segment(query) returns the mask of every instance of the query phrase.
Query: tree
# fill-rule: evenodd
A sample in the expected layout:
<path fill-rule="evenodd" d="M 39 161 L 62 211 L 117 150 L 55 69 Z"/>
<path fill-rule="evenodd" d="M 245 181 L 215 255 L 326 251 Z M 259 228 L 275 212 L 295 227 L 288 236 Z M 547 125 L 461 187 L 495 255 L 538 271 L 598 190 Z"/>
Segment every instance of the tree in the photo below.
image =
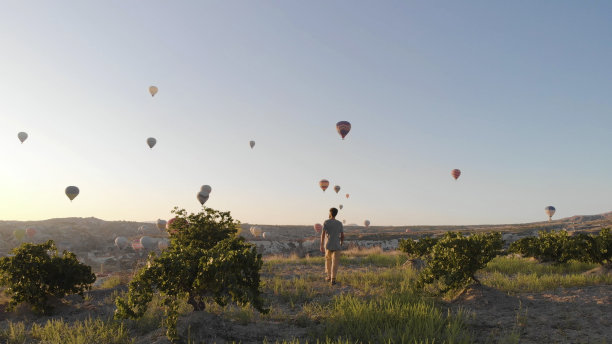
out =
<path fill-rule="evenodd" d="M 421 287 L 436 281 L 441 282 L 440 292 L 445 292 L 462 288 L 474 282 L 480 284 L 474 274 L 479 270 L 485 267 L 487 263 L 500 254 L 503 244 L 501 233 L 497 232 L 488 234 L 475 234 L 468 236 L 464 236 L 458 232 L 448 232 L 434 244 L 426 258 L 427 266 L 420 272 L 417 285 Z"/>
<path fill-rule="evenodd" d="M 78 294 L 82 296 L 84 291 L 90 288 L 96 279 L 89 266 L 79 262 L 74 253 L 65 251 L 60 255 L 53 241 L 50 240 L 42 244 L 35 244 L 25 243 L 11 251 L 15 256 L 0 258 L 0 285 L 7 287 L 6 292 L 11 298 L 8 309 L 13 310 L 19 303 L 28 302 L 36 313 L 49 314 L 53 307 L 47 303 L 50 297 L 62 298 L 69 294 Z"/>
<path fill-rule="evenodd" d="M 241 305 L 250 304 L 262 313 L 266 313 L 260 289 L 260 272 L 263 262 L 254 245 L 247 243 L 242 237 L 236 236 L 240 223 L 233 220 L 229 212 L 222 212 L 204 207 L 201 212 L 188 215 L 185 210 L 176 208 L 172 211 L 176 216 L 169 229 L 170 237 L 170 246 L 158 257 L 150 255 L 148 267 L 141 269 L 130 283 L 127 296 L 117 299 L 116 318 L 138 318 L 143 316 L 154 294 L 159 294 L 165 309 L 167 336 L 172 340 L 179 339 L 176 327 L 178 319 L 178 308 L 180 300 L 186 298 L 195 311 L 204 310 L 206 301 L 211 300 L 222 306 L 232 301 Z"/>
<path fill-rule="evenodd" d="M 433 246 L 437 243 L 438 239 L 434 238 L 423 237 L 418 240 L 414 240 L 410 238 L 404 239 L 399 240 L 399 250 L 403 252 L 408 254 L 412 259 L 424 257 L 429 254 Z"/>

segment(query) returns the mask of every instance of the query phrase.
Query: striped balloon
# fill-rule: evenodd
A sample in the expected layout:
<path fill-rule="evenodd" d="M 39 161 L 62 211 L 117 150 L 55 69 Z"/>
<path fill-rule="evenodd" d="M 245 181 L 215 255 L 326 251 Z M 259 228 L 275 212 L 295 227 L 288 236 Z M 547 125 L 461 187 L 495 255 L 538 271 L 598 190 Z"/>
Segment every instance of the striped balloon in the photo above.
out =
<path fill-rule="evenodd" d="M 325 179 L 323 179 L 319 181 L 319 185 L 322 190 L 324 191 L 328 188 L 329 184 L 329 181 Z"/>
<path fill-rule="evenodd" d="M 141 250 L 143 249 L 143 245 L 141 244 L 139 240 L 136 240 L 131 243 L 132 248 L 137 251 Z"/>
<path fill-rule="evenodd" d="M 451 173 L 451 174 L 455 180 L 457 180 L 461 174 L 461 171 L 458 169 L 453 169 Z"/>
<path fill-rule="evenodd" d="M 337 185 L 335 186 L 334 187 L 334 191 L 337 193 L 340 191 L 341 187 Z"/>
<path fill-rule="evenodd" d="M 343 140 L 350 131 L 351 129 L 351 124 L 347 121 L 341 121 L 336 124 L 337 131 L 341 136 Z"/>

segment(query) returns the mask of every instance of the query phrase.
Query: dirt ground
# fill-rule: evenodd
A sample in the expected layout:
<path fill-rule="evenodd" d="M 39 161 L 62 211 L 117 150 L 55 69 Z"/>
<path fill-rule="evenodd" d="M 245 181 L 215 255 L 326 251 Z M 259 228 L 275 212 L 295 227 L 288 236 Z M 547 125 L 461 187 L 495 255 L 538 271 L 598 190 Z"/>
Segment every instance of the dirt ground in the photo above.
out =
<path fill-rule="evenodd" d="M 512 295 L 487 287 L 481 286 L 470 289 L 451 304 L 452 309 L 462 308 L 472 313 L 468 325 L 475 331 L 475 338 L 478 343 L 495 343 L 500 338 L 514 333 L 519 335 L 519 343 L 607 343 L 612 341 L 612 285 L 593 286 L 570 288 L 559 288 L 555 290 L 537 293 L 523 293 Z"/>

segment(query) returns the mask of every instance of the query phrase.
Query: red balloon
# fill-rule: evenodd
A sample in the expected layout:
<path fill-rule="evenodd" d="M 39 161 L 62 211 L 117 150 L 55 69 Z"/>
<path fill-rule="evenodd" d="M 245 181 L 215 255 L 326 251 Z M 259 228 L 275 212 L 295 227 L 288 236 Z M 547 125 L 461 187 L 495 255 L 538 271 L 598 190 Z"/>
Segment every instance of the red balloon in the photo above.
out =
<path fill-rule="evenodd" d="M 341 121 L 336 124 L 337 131 L 341 136 L 343 140 L 345 140 L 344 139 L 351 129 L 351 124 L 347 121 Z"/>
<path fill-rule="evenodd" d="M 322 179 L 319 183 L 320 188 L 324 191 L 328 188 L 329 184 L 329 181 L 325 179 Z"/>
<path fill-rule="evenodd" d="M 182 219 L 178 219 L 175 217 L 167 221 L 166 228 L 169 234 L 174 234 L 176 233 L 185 226 L 189 224 L 188 220 Z"/>
<path fill-rule="evenodd" d="M 457 180 L 461 174 L 461 171 L 458 169 L 453 169 L 451 173 L 451 174 L 455 180 Z"/>
<path fill-rule="evenodd" d="M 143 249 L 144 248 L 142 244 L 141 244 L 139 239 L 136 239 L 138 240 L 132 242 L 131 245 L 134 250 L 138 251 Z"/>

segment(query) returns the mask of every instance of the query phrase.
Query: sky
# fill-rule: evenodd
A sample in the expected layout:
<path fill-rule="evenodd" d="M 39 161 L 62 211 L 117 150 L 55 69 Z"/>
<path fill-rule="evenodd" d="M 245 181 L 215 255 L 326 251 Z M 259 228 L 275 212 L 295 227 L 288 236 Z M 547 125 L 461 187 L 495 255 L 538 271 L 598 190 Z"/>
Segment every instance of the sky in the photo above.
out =
<path fill-rule="evenodd" d="M 226 211 L 245 224 L 310 224 L 324 220 L 330 207 L 344 204 L 338 218 L 361 224 L 367 218 L 374 225 L 448 225 L 521 223 L 546 220 L 545 206 L 556 206 L 555 218 L 612 211 L 612 141 L 609 137 L 612 119 L 612 2 L 544 1 L 33 1 L 9 1 L 0 4 L 0 220 L 38 220 L 61 217 L 95 217 L 107 220 L 150 221 L 169 218 L 175 205 L 194 213 L 202 209 L 195 196 L 204 183 L 213 188 L 206 206 Z M 334 124 L 345 119 L 353 125 L 345 140 L 339 137 Z M 71 203 L 63 192 L 71 184 L 80 187 L 80 195 Z M 317 185 L 320 179 L 329 179 L 331 187 L 324 193 Z M 456 167 L 463 172 L 456 182 L 449 173 Z M 26 131 L 30 137 L 21 145 L 16 135 Z M 155 98 L 147 92 L 150 84 L 160 88 Z M 159 141 L 152 150 L 145 143 L 149 136 Z M 331 189 L 336 184 L 342 188 L 338 195 Z"/>

